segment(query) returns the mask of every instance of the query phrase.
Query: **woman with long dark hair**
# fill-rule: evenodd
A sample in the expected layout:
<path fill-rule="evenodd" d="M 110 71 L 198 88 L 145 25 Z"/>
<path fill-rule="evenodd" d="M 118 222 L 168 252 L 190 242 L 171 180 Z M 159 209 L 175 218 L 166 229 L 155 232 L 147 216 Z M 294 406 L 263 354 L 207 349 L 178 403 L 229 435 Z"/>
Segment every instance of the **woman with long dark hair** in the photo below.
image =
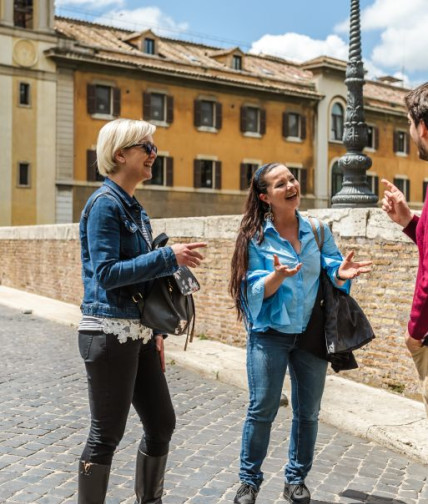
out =
<path fill-rule="evenodd" d="M 360 274 L 370 271 L 370 262 L 353 262 L 353 251 L 344 260 L 338 249 L 329 228 L 325 226 L 325 237 L 322 250 L 318 248 L 310 222 L 298 212 L 300 197 L 300 184 L 284 164 L 270 163 L 259 168 L 253 176 L 232 260 L 230 290 L 240 319 L 244 319 L 248 334 L 247 343 L 247 367 L 250 401 L 243 430 L 240 470 L 241 483 L 234 500 L 235 504 L 254 504 L 263 479 L 262 464 L 267 452 L 272 422 L 277 414 L 286 370 L 290 372 L 293 415 L 289 447 L 289 458 L 285 468 L 284 498 L 290 503 L 305 504 L 310 503 L 310 493 L 305 484 L 305 479 L 312 466 L 321 399 L 323 392 L 327 367 L 327 361 L 299 348 L 299 341 L 304 337 L 317 295 L 321 268 L 325 268 L 335 287 L 349 292 L 350 284 L 349 280 Z M 319 222 L 315 229 L 319 233 Z"/>

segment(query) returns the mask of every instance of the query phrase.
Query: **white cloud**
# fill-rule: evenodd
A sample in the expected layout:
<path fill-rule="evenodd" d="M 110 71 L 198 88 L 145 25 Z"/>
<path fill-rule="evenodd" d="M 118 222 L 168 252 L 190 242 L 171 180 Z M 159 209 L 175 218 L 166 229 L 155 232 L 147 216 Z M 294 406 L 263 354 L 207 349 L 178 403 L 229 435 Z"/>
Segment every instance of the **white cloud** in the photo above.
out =
<path fill-rule="evenodd" d="M 114 9 L 107 12 L 93 21 L 95 22 L 107 24 L 131 30 L 139 31 L 150 28 L 160 35 L 171 35 L 171 33 L 180 33 L 185 32 L 188 28 L 188 23 L 178 23 L 172 18 L 165 15 L 158 7 L 144 7 L 132 10 L 122 9 Z"/>
<path fill-rule="evenodd" d="M 398 72 L 404 70 L 408 72 L 423 71 L 428 70 L 428 59 L 426 55 L 428 51 L 428 39 L 426 35 L 428 23 L 427 0 L 408 0 L 402 1 L 380 0 L 374 0 L 373 4 L 365 8 L 361 13 L 361 24 L 364 38 L 364 31 L 380 31 L 380 40 L 374 47 L 370 58 L 374 64 L 393 72 Z M 335 27 L 335 33 L 344 33 L 349 31 L 349 18 Z"/>
<path fill-rule="evenodd" d="M 330 35 L 324 40 L 317 40 L 305 35 L 294 33 L 287 33 L 282 35 L 265 35 L 253 43 L 250 52 L 257 54 L 261 53 L 273 55 L 300 62 L 312 59 L 321 55 L 326 55 L 340 59 L 347 59 L 348 51 L 348 46 L 338 35 Z"/>
<path fill-rule="evenodd" d="M 366 30 L 381 29 L 392 27 L 406 27 L 411 29 L 420 19 L 426 10 L 427 5 L 425 0 L 408 0 L 402 1 L 380 0 L 375 0 L 373 4 L 365 8 L 361 14 L 362 29 Z"/>

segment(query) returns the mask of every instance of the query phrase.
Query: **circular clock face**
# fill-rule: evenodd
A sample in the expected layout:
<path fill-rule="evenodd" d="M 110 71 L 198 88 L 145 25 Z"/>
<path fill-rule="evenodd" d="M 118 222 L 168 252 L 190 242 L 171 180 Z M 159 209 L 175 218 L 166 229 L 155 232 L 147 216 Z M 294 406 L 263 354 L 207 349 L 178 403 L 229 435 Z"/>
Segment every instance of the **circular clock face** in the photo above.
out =
<path fill-rule="evenodd" d="M 30 67 L 34 65 L 37 61 L 37 56 L 36 49 L 34 43 L 29 40 L 24 40 L 22 39 L 15 42 L 13 50 L 13 58 L 16 63 L 21 66 L 26 67 Z"/>

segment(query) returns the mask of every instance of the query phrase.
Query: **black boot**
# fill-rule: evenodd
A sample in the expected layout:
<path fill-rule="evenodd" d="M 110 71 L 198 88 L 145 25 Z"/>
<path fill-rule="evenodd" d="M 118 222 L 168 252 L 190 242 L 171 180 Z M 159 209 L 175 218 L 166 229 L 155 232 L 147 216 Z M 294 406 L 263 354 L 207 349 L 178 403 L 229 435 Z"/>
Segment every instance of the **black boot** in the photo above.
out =
<path fill-rule="evenodd" d="M 162 498 L 164 482 L 164 477 L 168 454 L 159 457 L 149 456 L 138 450 L 136 467 L 135 486 L 136 499 L 135 504 L 162 504 Z"/>
<path fill-rule="evenodd" d="M 102 465 L 83 461 L 79 461 L 78 484 L 78 504 L 104 504 L 108 484 L 110 469 L 111 465 Z"/>

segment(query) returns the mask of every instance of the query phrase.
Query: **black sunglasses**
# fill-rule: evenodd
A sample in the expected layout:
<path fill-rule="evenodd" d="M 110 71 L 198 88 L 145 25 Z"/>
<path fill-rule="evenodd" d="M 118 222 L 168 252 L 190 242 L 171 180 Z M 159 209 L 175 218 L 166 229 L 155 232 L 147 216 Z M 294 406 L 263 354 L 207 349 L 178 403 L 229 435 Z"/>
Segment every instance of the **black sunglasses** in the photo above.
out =
<path fill-rule="evenodd" d="M 149 156 L 154 152 L 156 156 L 158 150 L 156 145 L 152 143 L 148 142 L 143 142 L 145 143 L 140 143 L 134 144 L 126 148 L 128 148 L 129 149 L 133 147 L 139 147 L 143 149 L 148 156 Z"/>

